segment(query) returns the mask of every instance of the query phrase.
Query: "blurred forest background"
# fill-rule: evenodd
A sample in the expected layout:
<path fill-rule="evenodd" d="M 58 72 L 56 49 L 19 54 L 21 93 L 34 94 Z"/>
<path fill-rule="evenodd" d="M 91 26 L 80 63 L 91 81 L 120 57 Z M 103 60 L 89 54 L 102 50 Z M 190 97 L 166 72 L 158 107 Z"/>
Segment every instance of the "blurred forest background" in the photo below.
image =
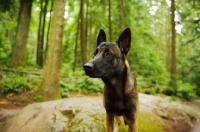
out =
<path fill-rule="evenodd" d="M 100 79 L 92 79 L 84 75 L 83 64 L 92 58 L 94 50 L 96 46 L 96 39 L 99 29 L 104 29 L 107 34 L 108 41 L 115 41 L 123 29 L 130 26 L 132 33 L 132 45 L 128 59 L 132 70 L 137 79 L 139 92 L 150 94 L 162 94 L 171 96 L 175 98 L 181 98 L 185 100 L 190 100 L 200 96 L 200 0 L 120 0 L 118 1 L 112 0 L 33 0 L 0 0 L 0 86 L 1 94 L 18 93 L 35 90 L 34 100 L 49 100 L 68 96 L 69 92 L 80 92 L 84 94 L 102 94 L 103 84 Z"/>

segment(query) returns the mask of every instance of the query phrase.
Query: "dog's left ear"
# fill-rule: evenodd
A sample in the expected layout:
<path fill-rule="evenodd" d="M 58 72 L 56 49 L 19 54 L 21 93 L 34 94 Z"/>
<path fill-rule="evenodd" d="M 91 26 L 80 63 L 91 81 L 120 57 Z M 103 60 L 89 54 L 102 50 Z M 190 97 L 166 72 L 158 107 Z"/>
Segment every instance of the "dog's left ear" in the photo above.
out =
<path fill-rule="evenodd" d="M 131 39 L 131 32 L 130 28 L 126 28 L 121 34 L 118 39 L 117 43 L 122 52 L 125 56 L 127 56 L 130 49 Z"/>

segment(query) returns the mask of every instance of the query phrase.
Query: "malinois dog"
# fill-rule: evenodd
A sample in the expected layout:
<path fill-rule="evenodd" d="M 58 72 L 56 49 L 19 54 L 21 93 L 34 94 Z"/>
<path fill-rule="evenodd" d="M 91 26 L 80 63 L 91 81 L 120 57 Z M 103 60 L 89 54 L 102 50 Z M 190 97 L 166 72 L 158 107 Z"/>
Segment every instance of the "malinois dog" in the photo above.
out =
<path fill-rule="evenodd" d="M 105 31 L 101 29 L 98 35 L 97 40 L 97 47 L 94 53 L 94 58 L 85 64 L 84 68 L 86 75 L 96 78 L 101 78 L 105 84 L 104 89 L 103 95 L 104 99 L 104 106 L 106 110 L 106 126 L 107 132 L 113 132 L 117 132 L 121 123 L 119 116 L 123 116 L 125 124 L 128 124 L 128 132 L 137 132 L 137 122 L 138 100 L 138 94 L 136 86 L 136 78 L 132 75 L 127 58 L 131 43 L 131 32 L 130 28 L 126 28 L 121 34 L 116 42 L 106 42 L 106 36 Z M 114 117 L 116 118 L 117 124 L 114 130 Z"/>

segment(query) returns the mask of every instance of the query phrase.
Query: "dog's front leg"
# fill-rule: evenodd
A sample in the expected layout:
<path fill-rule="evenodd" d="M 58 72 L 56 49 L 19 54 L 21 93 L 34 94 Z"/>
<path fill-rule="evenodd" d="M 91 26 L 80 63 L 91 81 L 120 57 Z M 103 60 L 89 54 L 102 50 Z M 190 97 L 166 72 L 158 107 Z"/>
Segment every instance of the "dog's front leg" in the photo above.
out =
<path fill-rule="evenodd" d="M 114 120 L 114 116 L 115 115 L 106 113 L 106 128 L 107 132 L 113 132 Z"/>
<path fill-rule="evenodd" d="M 115 128 L 114 127 L 114 132 L 118 132 L 119 128 L 120 128 L 121 122 L 119 116 L 115 116 L 115 117 L 117 124 Z"/>
<path fill-rule="evenodd" d="M 137 122 L 133 122 L 129 124 L 128 125 L 128 132 L 138 132 L 137 127 Z"/>
<path fill-rule="evenodd" d="M 124 119 L 128 126 L 128 132 L 138 132 L 137 127 L 137 116 L 135 115 L 124 115 L 124 117 L 123 115 Z"/>

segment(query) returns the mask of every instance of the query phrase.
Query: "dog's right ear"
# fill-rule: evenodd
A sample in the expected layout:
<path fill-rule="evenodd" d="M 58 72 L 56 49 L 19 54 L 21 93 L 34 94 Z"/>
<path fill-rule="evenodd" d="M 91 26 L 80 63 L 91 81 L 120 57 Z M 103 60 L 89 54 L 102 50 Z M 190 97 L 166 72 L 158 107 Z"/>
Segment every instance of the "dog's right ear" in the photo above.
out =
<path fill-rule="evenodd" d="M 106 42 L 106 35 L 103 29 L 100 29 L 99 33 L 97 37 L 97 48 L 102 42 Z"/>

